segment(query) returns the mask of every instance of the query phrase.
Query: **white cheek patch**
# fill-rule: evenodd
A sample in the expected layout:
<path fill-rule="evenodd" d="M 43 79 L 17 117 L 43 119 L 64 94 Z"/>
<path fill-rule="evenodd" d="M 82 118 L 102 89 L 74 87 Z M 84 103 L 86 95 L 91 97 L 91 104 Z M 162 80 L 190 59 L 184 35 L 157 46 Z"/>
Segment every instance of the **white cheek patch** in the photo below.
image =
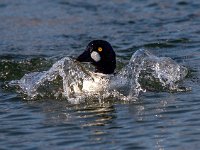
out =
<path fill-rule="evenodd" d="M 91 53 L 91 57 L 95 62 L 99 62 L 101 59 L 101 58 L 98 52 L 94 51 Z"/>

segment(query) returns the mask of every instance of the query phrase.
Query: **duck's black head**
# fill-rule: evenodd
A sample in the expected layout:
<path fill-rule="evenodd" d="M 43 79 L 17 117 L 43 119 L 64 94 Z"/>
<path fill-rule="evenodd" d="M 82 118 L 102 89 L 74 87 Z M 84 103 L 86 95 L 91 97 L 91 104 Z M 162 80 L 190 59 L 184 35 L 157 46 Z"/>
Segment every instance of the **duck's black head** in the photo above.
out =
<path fill-rule="evenodd" d="M 101 40 L 94 40 L 89 43 L 86 49 L 77 59 L 77 61 L 84 62 L 90 62 L 95 66 L 96 72 L 107 74 L 111 74 L 115 72 L 114 71 L 116 67 L 116 56 L 114 51 L 111 45 L 107 41 Z"/>

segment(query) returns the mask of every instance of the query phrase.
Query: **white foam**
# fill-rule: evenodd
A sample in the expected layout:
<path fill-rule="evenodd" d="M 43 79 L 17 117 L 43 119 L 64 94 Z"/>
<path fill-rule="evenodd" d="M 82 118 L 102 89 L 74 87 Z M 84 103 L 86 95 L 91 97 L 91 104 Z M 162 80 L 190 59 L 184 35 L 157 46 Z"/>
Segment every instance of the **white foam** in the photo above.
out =
<path fill-rule="evenodd" d="M 35 72 L 26 74 L 19 80 L 11 81 L 10 84 L 12 86 L 19 86 L 23 92 L 29 97 L 33 99 L 39 95 L 44 97 L 54 92 L 56 93 L 53 95 L 59 95 L 60 92 L 64 98 L 67 98 L 71 102 L 75 103 L 79 103 L 84 101 L 89 97 L 95 97 L 99 99 L 109 97 L 114 97 L 125 100 L 132 100 L 138 97 L 138 96 L 141 91 L 145 92 L 146 90 L 145 84 L 142 87 L 141 81 L 144 82 L 145 80 L 150 81 L 154 84 L 155 82 L 159 82 L 163 88 L 168 88 L 169 90 L 173 90 L 177 88 L 177 81 L 181 80 L 186 76 L 187 72 L 186 68 L 177 64 L 176 62 L 169 58 L 165 57 L 157 57 L 145 50 L 137 50 L 133 55 L 129 62 L 120 72 L 115 75 L 106 75 L 94 73 L 86 69 L 79 63 L 67 57 L 64 58 L 55 63 L 48 71 L 39 72 Z M 54 89 L 56 86 L 49 87 L 48 84 L 56 80 L 57 80 L 58 76 L 61 77 L 62 87 L 58 87 L 58 89 Z M 41 90 L 42 85 L 51 89 L 45 89 Z"/>

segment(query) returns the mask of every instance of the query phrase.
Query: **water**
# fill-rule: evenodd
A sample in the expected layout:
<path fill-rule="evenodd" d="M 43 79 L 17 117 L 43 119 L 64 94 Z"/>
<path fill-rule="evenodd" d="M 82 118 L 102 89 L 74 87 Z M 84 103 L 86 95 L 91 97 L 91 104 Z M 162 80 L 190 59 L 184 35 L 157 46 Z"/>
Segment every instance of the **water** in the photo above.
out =
<path fill-rule="evenodd" d="M 107 75 L 99 73 L 94 73 L 93 68 L 92 71 L 89 63 L 84 66 L 78 62 L 73 59 L 66 57 L 54 63 L 52 67 L 48 71 L 34 72 L 29 73 L 24 75 L 20 80 L 12 80 L 5 86 L 19 88 L 21 93 L 22 93 L 28 96 L 24 99 L 29 99 L 33 100 L 39 98 L 39 97 L 44 98 L 50 95 L 54 98 L 58 98 L 60 96 L 61 99 L 65 98 L 72 103 L 77 104 L 95 97 L 103 100 L 109 97 L 117 98 L 123 100 L 132 101 L 139 96 L 140 92 L 143 91 L 143 93 L 147 89 L 152 86 L 152 90 L 161 89 L 171 91 L 181 91 L 180 86 L 176 83 L 185 78 L 188 73 L 187 68 L 179 65 L 169 57 L 157 57 L 146 50 L 137 50 L 132 56 L 128 64 L 124 66 L 121 70 L 113 75 Z M 184 89 L 187 91 L 187 88 Z"/>
<path fill-rule="evenodd" d="M 184 1 L 179 0 L 162 2 L 157 0 L 143 1 L 131 0 L 124 2 L 115 0 L 109 1 L 69 1 L 59 0 L 9 1 L 1 0 L 0 5 L 0 28 L 0 81 L 1 85 L 0 94 L 0 116 L 1 120 L 0 127 L 0 149 L 7 149 L 109 149 L 198 149 L 200 146 L 199 142 L 200 132 L 199 128 L 200 124 L 199 117 L 200 112 L 199 61 L 199 46 L 200 3 L 197 1 Z M 27 100 L 23 93 L 19 95 L 18 90 L 7 86 L 8 81 L 21 79 L 25 74 L 33 72 L 39 72 L 49 70 L 54 63 L 64 57 L 70 56 L 77 57 L 84 49 L 90 40 L 101 39 L 108 40 L 115 49 L 117 56 L 117 71 L 127 65 L 133 53 L 142 48 L 147 50 L 160 57 L 170 57 L 179 64 L 188 68 L 188 75 L 179 83 L 184 87 L 191 88 L 191 91 L 186 91 L 180 92 L 168 90 L 157 89 L 149 87 L 145 93 L 141 93 L 136 101 L 126 101 L 111 97 L 101 101 L 94 99 L 77 104 L 72 104 L 66 99 L 51 97 L 39 97 L 33 100 Z M 55 82 L 53 87 L 60 87 L 60 82 Z M 148 85 L 144 84 L 142 88 Z"/>

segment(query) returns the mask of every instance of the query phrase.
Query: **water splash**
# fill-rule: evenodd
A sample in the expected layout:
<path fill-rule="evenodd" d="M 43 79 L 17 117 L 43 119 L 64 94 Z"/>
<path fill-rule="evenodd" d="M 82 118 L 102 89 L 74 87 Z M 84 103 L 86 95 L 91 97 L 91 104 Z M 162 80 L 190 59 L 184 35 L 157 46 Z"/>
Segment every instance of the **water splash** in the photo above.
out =
<path fill-rule="evenodd" d="M 148 51 L 144 50 L 139 50 L 134 53 L 129 62 L 122 70 L 114 75 L 108 75 L 96 74 L 90 71 L 84 67 L 78 62 L 70 58 L 66 57 L 62 59 L 57 62 L 47 71 L 39 72 L 35 72 L 26 74 L 19 80 L 14 80 L 9 83 L 10 86 L 18 86 L 21 88 L 22 92 L 26 94 L 29 98 L 33 99 L 39 96 L 43 97 L 49 95 L 57 96 L 61 94 L 61 97 L 66 99 L 74 103 L 79 103 L 84 101 L 89 98 L 96 98 L 100 100 L 103 98 L 113 97 L 125 100 L 135 100 L 138 96 L 141 91 L 161 89 L 164 90 L 178 90 L 178 81 L 182 80 L 187 74 L 187 69 L 184 67 L 179 65 L 174 61 L 170 58 L 166 57 L 157 57 Z M 99 90 L 92 90 L 88 91 L 84 89 L 89 85 L 89 82 L 95 83 L 93 87 L 97 87 Z M 55 85 L 55 81 L 61 82 L 58 87 Z M 54 85 L 49 86 L 51 82 Z M 59 77 L 61 80 L 57 81 Z"/>
<path fill-rule="evenodd" d="M 148 90 L 159 91 L 165 90 L 174 91 L 180 91 L 178 81 L 180 81 L 184 79 L 188 72 L 186 68 L 182 66 L 177 64 L 175 61 L 168 57 L 158 57 L 152 54 L 149 51 L 142 49 L 135 52 L 130 60 L 128 65 L 124 68 L 122 70 L 120 73 L 121 77 L 126 77 L 127 81 L 130 85 L 129 97 L 136 95 L 137 97 L 140 91 L 146 92 L 144 91 Z"/>

